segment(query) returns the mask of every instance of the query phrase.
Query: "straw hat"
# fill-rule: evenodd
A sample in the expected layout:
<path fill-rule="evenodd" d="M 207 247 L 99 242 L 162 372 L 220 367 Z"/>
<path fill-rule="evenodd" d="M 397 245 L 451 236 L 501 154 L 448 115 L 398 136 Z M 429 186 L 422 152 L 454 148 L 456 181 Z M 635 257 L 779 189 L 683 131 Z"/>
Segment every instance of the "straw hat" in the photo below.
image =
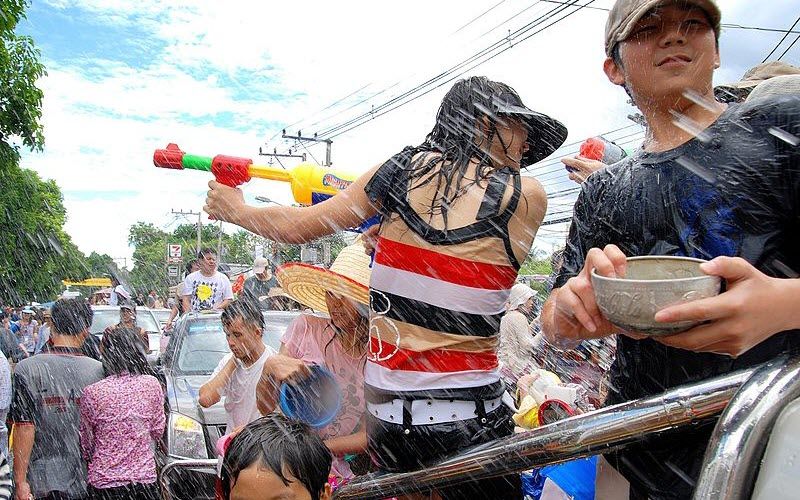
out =
<path fill-rule="evenodd" d="M 328 313 L 325 297 L 326 291 L 333 292 L 365 305 L 369 304 L 370 259 L 366 254 L 360 239 L 353 244 L 342 249 L 330 268 L 326 269 L 302 263 L 288 263 L 277 268 L 275 274 L 277 279 L 285 293 L 295 300 L 306 306 L 318 311 Z"/>

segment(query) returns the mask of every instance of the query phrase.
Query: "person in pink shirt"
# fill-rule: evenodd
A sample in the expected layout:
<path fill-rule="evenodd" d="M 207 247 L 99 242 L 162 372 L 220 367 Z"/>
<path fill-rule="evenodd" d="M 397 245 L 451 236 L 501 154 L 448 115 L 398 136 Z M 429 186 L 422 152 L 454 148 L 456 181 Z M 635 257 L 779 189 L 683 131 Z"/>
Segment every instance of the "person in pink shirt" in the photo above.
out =
<path fill-rule="evenodd" d="M 164 396 L 162 388 L 148 364 L 137 331 L 129 328 L 118 328 L 104 336 L 101 345 L 106 378 L 85 388 L 80 403 L 80 443 L 83 456 L 89 462 L 88 473 L 89 497 L 95 499 L 155 500 L 160 498 L 156 483 L 157 475 L 152 443 L 160 438 L 165 428 Z"/>
<path fill-rule="evenodd" d="M 302 314 L 291 323 L 282 338 L 280 353 L 267 359 L 257 390 L 259 409 L 265 416 L 276 407 L 277 389 L 283 381 L 299 378 L 308 373 L 308 366 L 314 364 L 323 366 L 332 373 L 342 392 L 342 405 L 339 413 L 330 424 L 317 430 L 334 457 L 331 473 L 333 484 L 349 480 L 354 474 L 344 456 L 354 454 L 365 454 L 367 447 L 364 417 L 366 407 L 364 397 L 364 368 L 369 334 L 368 309 L 369 259 L 364 252 L 364 247 L 358 243 L 344 248 L 328 270 L 300 263 L 285 264 L 277 269 L 276 276 L 283 290 L 294 299 L 311 309 L 330 315 Z"/>

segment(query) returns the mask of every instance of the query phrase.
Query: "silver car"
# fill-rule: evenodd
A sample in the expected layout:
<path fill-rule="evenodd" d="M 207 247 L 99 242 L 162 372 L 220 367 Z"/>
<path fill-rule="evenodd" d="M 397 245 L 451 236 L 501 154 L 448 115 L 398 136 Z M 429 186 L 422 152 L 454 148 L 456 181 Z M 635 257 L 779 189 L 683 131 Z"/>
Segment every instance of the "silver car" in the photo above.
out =
<path fill-rule="evenodd" d="M 226 433 L 226 417 L 222 401 L 207 409 L 200 407 L 197 401 L 200 387 L 208 380 L 222 358 L 230 352 L 221 322 L 221 313 L 190 313 L 180 318 L 169 338 L 169 342 L 158 363 L 158 372 L 166 385 L 167 406 L 167 430 L 160 446 L 159 461 L 161 467 L 177 459 L 198 459 L 215 458 L 215 447 L 217 439 Z M 180 486 L 172 494 L 172 498 L 214 498 L 214 484 L 215 476 L 207 471 L 181 471 L 175 472 L 171 482 Z M 280 340 L 287 327 L 300 313 L 294 312 L 265 311 L 264 343 L 278 351 Z"/>

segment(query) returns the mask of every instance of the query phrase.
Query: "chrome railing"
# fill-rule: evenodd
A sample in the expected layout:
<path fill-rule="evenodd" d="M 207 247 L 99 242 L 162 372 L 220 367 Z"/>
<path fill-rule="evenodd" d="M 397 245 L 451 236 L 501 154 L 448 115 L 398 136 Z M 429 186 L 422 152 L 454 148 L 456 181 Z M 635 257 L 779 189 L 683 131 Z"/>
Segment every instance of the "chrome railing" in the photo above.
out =
<path fill-rule="evenodd" d="M 742 500 L 750 498 L 755 484 L 755 480 L 772 428 L 785 405 L 800 397 L 800 356 L 788 359 L 784 356 L 764 365 L 742 385 L 717 422 L 704 458 L 694 495 L 694 500 Z"/>
<path fill-rule="evenodd" d="M 183 460 L 177 460 L 168 464 L 161 469 L 159 476 L 159 486 L 161 490 L 162 500 L 172 500 L 172 495 L 170 488 L 170 476 L 172 472 L 179 469 L 202 470 L 208 470 L 212 473 L 216 473 L 218 463 L 218 459 L 187 459 Z M 214 492 L 209 492 L 213 496 Z"/>
<path fill-rule="evenodd" d="M 576 416 L 536 429 L 507 437 L 422 470 L 414 472 L 366 476 L 346 485 L 336 492 L 334 499 L 376 499 L 431 490 L 456 484 L 467 478 L 474 480 L 521 472 L 537 467 L 601 453 L 637 440 L 645 435 L 666 430 L 718 416 L 733 397 L 739 387 L 758 370 L 752 368 L 690 385 L 675 388 L 658 396 L 636 400 Z M 787 360 L 776 362 L 783 366 Z"/>
<path fill-rule="evenodd" d="M 800 396 L 800 356 L 782 356 L 761 366 L 670 390 L 658 396 L 636 400 L 576 416 L 536 429 L 507 437 L 419 471 L 405 473 L 364 476 L 338 490 L 334 499 L 377 499 L 431 490 L 456 484 L 468 478 L 472 480 L 489 478 L 606 452 L 637 440 L 644 436 L 716 417 L 722 412 L 709 445 L 694 496 L 695 500 L 737 500 L 749 498 L 770 431 L 784 406 Z M 218 460 L 179 460 L 163 467 L 158 482 L 165 500 L 171 500 L 169 475 L 176 469 L 216 469 Z"/>

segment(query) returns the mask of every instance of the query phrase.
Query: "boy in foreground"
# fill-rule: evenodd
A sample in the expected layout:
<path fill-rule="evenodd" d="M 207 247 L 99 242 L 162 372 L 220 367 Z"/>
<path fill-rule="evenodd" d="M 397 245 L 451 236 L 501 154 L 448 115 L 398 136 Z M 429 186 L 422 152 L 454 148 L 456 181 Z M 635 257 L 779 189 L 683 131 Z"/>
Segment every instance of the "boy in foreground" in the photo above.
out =
<path fill-rule="evenodd" d="M 647 120 L 647 134 L 642 149 L 621 162 L 595 173 L 586 181 L 577 203 L 560 273 L 542 313 L 543 332 L 548 340 L 568 348 L 580 341 L 619 333 L 616 359 L 611 369 L 609 405 L 653 395 L 679 385 L 693 383 L 769 360 L 779 354 L 799 347 L 800 267 L 800 98 L 793 96 L 729 105 L 714 101 L 711 76 L 720 63 L 718 45 L 721 12 L 712 0 L 617 0 L 607 22 L 605 72 L 612 83 L 623 86 Z M 653 339 L 631 332 L 620 332 L 599 312 L 589 274 L 593 267 L 604 276 L 624 276 L 626 255 L 682 255 L 710 260 L 701 269 L 726 281 L 725 292 L 712 298 L 666 308 L 656 314 L 656 321 L 698 320 L 707 322 L 681 334 Z M 707 426 L 680 431 L 680 435 L 655 436 L 606 457 L 630 481 L 630 498 L 688 498 L 693 490 L 712 428 Z"/>
<path fill-rule="evenodd" d="M 273 413 L 251 423 L 232 439 L 224 457 L 221 477 L 223 500 L 330 500 L 331 488 L 327 481 L 332 461 L 332 455 L 319 436 L 306 424 L 290 420 L 279 414 Z"/>

